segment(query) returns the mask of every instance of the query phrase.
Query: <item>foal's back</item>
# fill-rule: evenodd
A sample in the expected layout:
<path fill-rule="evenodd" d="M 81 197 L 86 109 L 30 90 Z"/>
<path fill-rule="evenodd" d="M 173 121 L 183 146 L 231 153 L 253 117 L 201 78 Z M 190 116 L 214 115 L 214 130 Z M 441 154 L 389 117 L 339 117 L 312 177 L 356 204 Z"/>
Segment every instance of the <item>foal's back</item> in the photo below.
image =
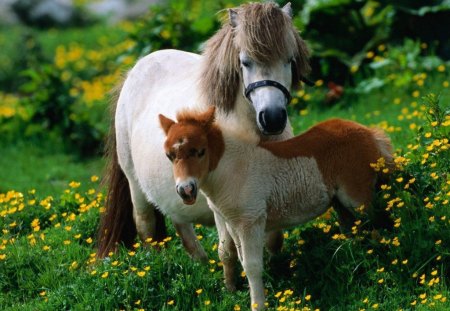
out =
<path fill-rule="evenodd" d="M 382 131 L 368 128 L 355 122 L 339 119 L 331 119 L 318 124 L 302 134 L 286 141 L 276 142 L 263 142 L 259 145 L 278 157 L 286 159 L 300 157 L 314 158 L 316 161 L 325 183 L 329 189 L 343 190 L 359 204 L 366 204 L 371 198 L 376 179 L 376 172 L 370 167 L 370 163 L 376 163 L 379 158 L 384 157 L 387 163 L 392 162 L 391 147 L 389 140 Z"/>

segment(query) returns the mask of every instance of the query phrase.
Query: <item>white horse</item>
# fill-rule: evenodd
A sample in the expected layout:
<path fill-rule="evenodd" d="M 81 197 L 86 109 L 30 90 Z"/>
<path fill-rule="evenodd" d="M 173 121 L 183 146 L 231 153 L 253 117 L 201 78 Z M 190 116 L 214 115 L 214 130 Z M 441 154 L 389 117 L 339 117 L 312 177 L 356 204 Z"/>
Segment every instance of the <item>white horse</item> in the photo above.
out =
<path fill-rule="evenodd" d="M 372 215 L 375 225 L 389 227 L 392 223 L 384 210 L 376 216 L 372 202 L 376 184 L 387 178 L 384 174 L 375 172 L 371 165 L 383 158 L 386 166 L 392 170 L 394 165 L 390 140 L 381 130 L 371 129 L 354 122 L 337 119 L 322 122 L 300 135 L 285 141 L 263 142 L 254 134 L 244 136 L 229 129 L 225 130 L 214 124 L 214 107 L 210 107 L 206 113 L 182 111 L 177 117 L 178 123 L 161 115 L 160 122 L 167 136 L 164 148 L 172 163 L 178 194 L 187 205 L 196 201 L 195 189 L 200 188 L 207 197 L 209 205 L 214 212 L 219 235 L 219 255 L 224 265 L 225 284 L 229 288 L 234 288 L 234 268 L 237 256 L 241 262 L 249 282 L 252 309 L 264 309 L 264 287 L 262 279 L 264 235 L 268 232 L 304 223 L 322 214 L 332 205 L 339 213 L 340 223 L 352 227 L 358 212 Z"/>
<path fill-rule="evenodd" d="M 290 20 L 292 15 L 290 3 L 280 9 L 275 3 L 250 3 L 228 11 L 228 19 L 217 33 L 207 42 L 202 56 L 177 50 L 164 50 L 155 52 L 141 59 L 128 74 L 120 92 L 110 135 L 109 151 L 110 155 L 108 198 L 100 226 L 98 256 L 103 257 L 116 250 L 118 243 L 131 244 L 137 232 L 142 241 L 164 239 L 165 223 L 159 211 L 171 219 L 186 249 L 194 259 L 206 260 L 206 254 L 196 237 L 192 223 L 211 225 L 215 222 L 205 198 L 201 195 L 194 205 L 183 205 L 174 192 L 175 187 L 171 166 L 163 152 L 164 134 L 159 125 L 158 115 L 163 114 L 169 117 L 175 117 L 176 112 L 182 108 L 193 108 L 202 109 L 212 104 L 217 107 L 217 119 L 222 127 L 245 133 L 255 133 L 263 139 L 281 140 L 292 136 L 292 131 L 287 118 L 286 107 L 290 99 L 289 88 L 300 86 L 300 82 L 309 71 L 307 47 Z M 273 251 L 282 246 L 281 232 L 276 232 L 271 240 Z"/>

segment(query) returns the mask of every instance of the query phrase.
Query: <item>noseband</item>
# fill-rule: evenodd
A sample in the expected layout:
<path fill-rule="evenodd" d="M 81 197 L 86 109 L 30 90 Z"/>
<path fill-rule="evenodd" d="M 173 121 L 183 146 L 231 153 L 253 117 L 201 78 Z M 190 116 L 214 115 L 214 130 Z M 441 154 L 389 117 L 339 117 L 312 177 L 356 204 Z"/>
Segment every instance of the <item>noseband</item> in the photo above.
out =
<path fill-rule="evenodd" d="M 249 84 L 245 89 L 245 96 L 251 103 L 250 93 L 254 90 L 258 88 L 268 86 L 272 86 L 278 89 L 283 93 L 287 100 L 287 104 L 289 104 L 291 100 L 291 95 L 288 89 L 278 82 L 271 80 L 262 80 L 260 81 L 254 82 Z"/>
<path fill-rule="evenodd" d="M 245 96 L 251 103 L 250 93 L 254 90 L 260 87 L 271 86 L 272 86 L 280 90 L 284 95 L 287 100 L 287 106 L 290 102 L 292 97 L 289 91 L 289 90 L 280 83 L 276 81 L 270 80 L 262 80 L 260 81 L 254 82 L 249 84 L 245 89 Z M 314 86 L 315 83 L 304 77 L 303 76 L 300 80 L 309 86 Z"/>

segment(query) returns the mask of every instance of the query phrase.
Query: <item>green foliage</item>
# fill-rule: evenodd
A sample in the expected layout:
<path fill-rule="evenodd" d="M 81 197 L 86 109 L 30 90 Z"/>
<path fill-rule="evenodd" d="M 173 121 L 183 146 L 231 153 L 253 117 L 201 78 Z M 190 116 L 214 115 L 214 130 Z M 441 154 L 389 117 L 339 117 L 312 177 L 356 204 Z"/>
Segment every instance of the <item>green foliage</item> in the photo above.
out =
<path fill-rule="evenodd" d="M 137 43 L 130 52 L 134 55 L 143 56 L 155 50 L 172 48 L 195 52 L 199 51 L 202 43 L 210 37 L 220 26 L 217 12 L 225 7 L 238 5 L 239 1 L 213 1 L 198 0 L 194 1 L 169 1 L 153 6 L 146 16 L 140 20 L 136 27 L 130 34 L 129 38 Z"/>
<path fill-rule="evenodd" d="M 87 50 L 82 46 L 72 43 L 67 46 L 57 46 L 51 59 L 35 53 L 30 53 L 37 57 L 29 68 L 21 72 L 22 83 L 20 87 L 21 96 L 19 100 L 19 106 L 26 111 L 25 115 L 6 118 L 3 128 L 7 132 L 21 131 L 25 136 L 54 137 L 60 143 L 64 143 L 68 150 L 73 150 L 83 156 L 97 154 L 101 149 L 101 143 L 107 130 L 108 94 L 114 83 L 120 80 L 120 63 L 115 62 L 119 55 L 128 48 L 130 41 L 125 41 L 112 47 L 106 46 L 110 43 L 101 38 L 101 47 L 105 50 L 101 53 L 95 50 Z M 33 48 L 40 45 L 31 39 L 34 43 L 29 45 Z M 122 62 L 130 61 L 129 58 L 122 58 Z"/>
<path fill-rule="evenodd" d="M 349 80 L 352 66 L 358 67 L 364 64 L 367 52 L 374 50 L 381 44 L 398 44 L 407 36 L 419 41 L 437 45 L 436 49 L 439 55 L 448 58 L 448 48 L 450 43 L 444 29 L 448 29 L 449 21 L 445 17 L 450 10 L 450 3 L 446 0 L 432 1 L 380 1 L 316 0 L 294 2 L 295 11 L 299 12 L 295 18 L 295 22 L 302 31 L 313 51 L 314 64 L 324 77 L 341 82 Z"/>

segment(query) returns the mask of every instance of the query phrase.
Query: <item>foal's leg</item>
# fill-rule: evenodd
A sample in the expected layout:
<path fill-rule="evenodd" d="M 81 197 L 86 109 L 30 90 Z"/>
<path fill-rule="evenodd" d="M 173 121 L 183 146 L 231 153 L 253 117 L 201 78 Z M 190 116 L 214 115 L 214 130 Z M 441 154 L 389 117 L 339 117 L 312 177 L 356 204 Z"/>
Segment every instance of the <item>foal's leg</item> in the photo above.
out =
<path fill-rule="evenodd" d="M 220 259 L 223 264 L 224 276 L 225 285 L 228 290 L 232 291 L 236 290 L 235 278 L 235 274 L 237 259 L 237 254 L 236 247 L 231 236 L 226 227 L 226 224 L 222 217 L 216 213 L 214 213 L 215 221 L 218 232 L 219 240 L 218 254 Z"/>
<path fill-rule="evenodd" d="M 206 253 L 201 245 L 198 240 L 193 227 L 191 223 L 178 223 L 174 221 L 173 222 L 176 230 L 182 241 L 183 245 L 192 258 L 196 260 L 201 262 L 206 263 L 208 258 Z"/>
<path fill-rule="evenodd" d="M 251 310 L 260 310 L 265 308 L 265 302 L 264 287 L 262 278 L 263 268 L 263 255 L 265 226 L 265 219 L 259 219 L 258 221 L 248 224 L 244 224 L 236 228 L 235 232 L 239 237 L 242 256 L 242 265 L 246 274 L 249 283 L 251 300 Z"/>

